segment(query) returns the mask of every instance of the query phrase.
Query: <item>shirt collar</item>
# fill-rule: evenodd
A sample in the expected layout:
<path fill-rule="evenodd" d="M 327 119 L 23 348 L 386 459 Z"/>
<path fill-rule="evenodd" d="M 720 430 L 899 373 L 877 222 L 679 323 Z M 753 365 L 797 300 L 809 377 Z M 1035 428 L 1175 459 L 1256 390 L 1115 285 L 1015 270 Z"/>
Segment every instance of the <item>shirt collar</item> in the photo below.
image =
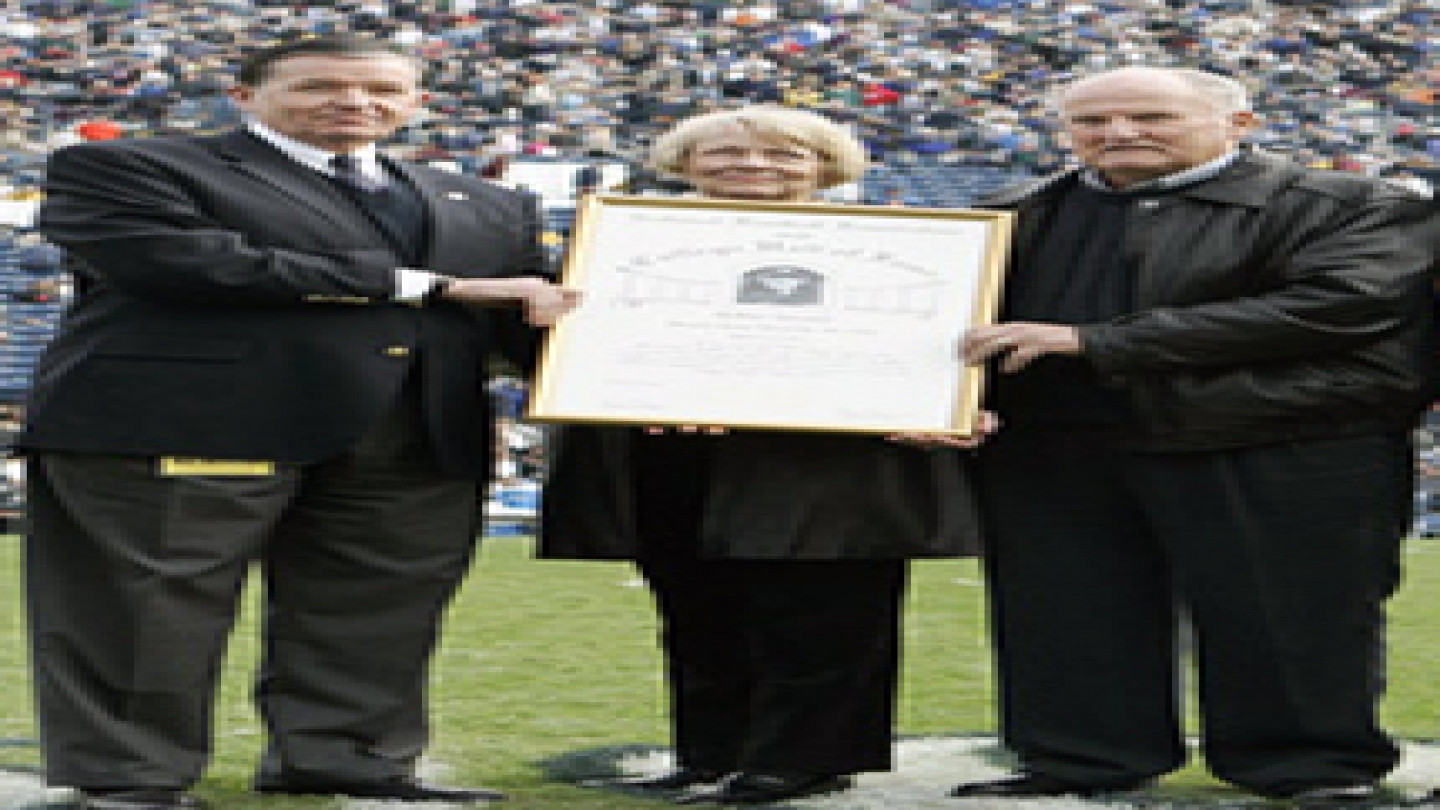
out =
<path fill-rule="evenodd" d="M 1240 154 L 1240 150 L 1232 150 L 1217 158 L 1203 164 L 1175 173 L 1134 184 L 1121 189 L 1113 188 L 1096 169 L 1086 168 L 1081 173 L 1080 178 L 1088 187 L 1098 190 L 1115 193 L 1130 193 L 1144 191 L 1163 191 L 1213 178 L 1233 163 Z"/>
<path fill-rule="evenodd" d="M 271 145 L 296 162 L 329 176 L 335 175 L 329 161 L 336 154 L 299 141 L 280 133 L 253 119 L 246 122 L 248 131 Z M 382 186 L 386 181 L 386 174 L 379 161 L 378 152 L 374 144 L 368 144 L 360 149 L 350 153 L 357 161 L 361 175 Z"/>

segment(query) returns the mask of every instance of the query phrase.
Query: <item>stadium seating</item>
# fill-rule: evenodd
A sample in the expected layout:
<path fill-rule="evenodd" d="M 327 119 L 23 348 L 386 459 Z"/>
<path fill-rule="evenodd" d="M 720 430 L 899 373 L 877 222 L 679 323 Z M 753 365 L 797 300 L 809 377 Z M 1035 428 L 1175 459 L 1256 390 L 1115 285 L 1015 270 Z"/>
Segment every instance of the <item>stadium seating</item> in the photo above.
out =
<path fill-rule="evenodd" d="M 948 166 L 933 163 L 911 166 L 879 166 L 868 171 L 863 182 L 863 201 L 872 204 L 900 203 L 911 206 L 950 208 L 968 207 L 978 199 L 1030 176 L 1018 172 L 996 167 Z"/>
<path fill-rule="evenodd" d="M 23 399 L 30 385 L 32 370 L 38 356 L 52 337 L 65 302 L 58 298 L 46 301 L 25 300 L 26 293 L 38 281 L 52 281 L 63 277 L 60 251 L 39 241 L 38 235 L 23 229 L 10 228 L 0 232 L 0 403 L 15 403 Z"/>

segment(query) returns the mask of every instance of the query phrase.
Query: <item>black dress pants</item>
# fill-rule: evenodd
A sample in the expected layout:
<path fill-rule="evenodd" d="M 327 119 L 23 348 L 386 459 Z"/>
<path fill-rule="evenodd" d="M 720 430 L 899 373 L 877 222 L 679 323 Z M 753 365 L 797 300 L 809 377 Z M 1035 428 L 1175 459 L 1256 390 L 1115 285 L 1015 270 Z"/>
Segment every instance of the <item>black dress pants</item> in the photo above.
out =
<path fill-rule="evenodd" d="M 1410 459 L 1405 435 L 1373 435 L 1190 454 L 1136 454 L 1102 431 L 1014 428 L 1001 432 L 982 452 L 980 481 L 989 537 L 987 557 L 1004 739 L 1030 770 L 1093 786 L 1122 784 L 1175 770 L 1184 760 L 1178 689 L 1175 604 L 1183 603 L 1194 623 L 1204 755 L 1215 775 L 1256 792 L 1281 795 L 1315 786 L 1374 782 L 1394 767 L 1398 749 L 1377 724 L 1384 603 L 1399 581 L 1399 546 L 1409 509 Z"/>
<path fill-rule="evenodd" d="M 902 560 L 748 560 L 701 558 L 699 536 L 707 466 L 704 437 L 667 436 L 639 438 L 636 456 L 641 549 L 637 564 L 653 591 L 661 619 L 661 641 L 666 657 L 676 763 L 723 772 L 744 771 L 789 774 L 841 774 L 890 769 L 906 563 Z"/>
<path fill-rule="evenodd" d="M 200 777 L 211 752 L 212 707 L 221 661 L 247 571 L 257 562 L 265 579 L 264 652 L 255 696 L 271 737 L 260 780 L 288 771 L 337 779 L 381 779 L 409 774 L 427 741 L 426 674 L 442 611 L 468 568 L 477 524 L 474 480 L 444 477 L 434 470 L 411 396 L 405 396 L 344 456 L 311 465 L 280 465 L 273 475 L 240 477 L 158 475 L 155 458 L 38 452 L 29 464 L 32 528 L 27 544 L 27 597 L 30 608 L 35 692 L 48 781 L 55 785 L 94 789 L 121 787 L 186 788 Z"/>

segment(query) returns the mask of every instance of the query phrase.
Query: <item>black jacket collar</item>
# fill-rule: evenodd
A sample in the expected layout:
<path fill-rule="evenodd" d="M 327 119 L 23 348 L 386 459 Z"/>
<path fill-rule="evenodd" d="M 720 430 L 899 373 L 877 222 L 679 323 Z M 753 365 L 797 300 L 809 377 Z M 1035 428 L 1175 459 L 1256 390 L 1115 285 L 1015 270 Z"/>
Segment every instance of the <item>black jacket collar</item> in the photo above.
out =
<path fill-rule="evenodd" d="M 1275 194 L 1295 181 L 1301 174 L 1300 168 L 1282 158 L 1246 147 L 1233 163 L 1213 178 L 1178 189 L 1174 193 L 1179 196 L 1224 204 L 1258 208 L 1264 207 Z M 1060 193 L 1078 181 L 1079 169 L 1071 168 L 1009 187 L 977 202 L 979 207 L 996 208 L 1022 207 L 1030 202 L 1048 198 Z"/>

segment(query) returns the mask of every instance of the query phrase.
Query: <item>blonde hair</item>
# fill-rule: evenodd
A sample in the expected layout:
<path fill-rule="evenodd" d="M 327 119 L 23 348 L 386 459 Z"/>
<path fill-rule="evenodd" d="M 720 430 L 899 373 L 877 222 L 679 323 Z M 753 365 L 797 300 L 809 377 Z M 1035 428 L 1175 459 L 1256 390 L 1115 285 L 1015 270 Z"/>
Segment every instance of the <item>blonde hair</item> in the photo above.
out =
<path fill-rule="evenodd" d="M 771 104 L 764 104 L 707 113 L 682 120 L 656 140 L 651 149 L 649 163 L 652 168 L 663 173 L 682 176 L 690 153 L 700 143 L 728 129 L 739 128 L 761 137 L 799 145 L 815 152 L 823 160 L 818 187 L 827 188 L 856 180 L 863 176 L 868 162 L 865 147 L 844 127 L 817 113 Z"/>

